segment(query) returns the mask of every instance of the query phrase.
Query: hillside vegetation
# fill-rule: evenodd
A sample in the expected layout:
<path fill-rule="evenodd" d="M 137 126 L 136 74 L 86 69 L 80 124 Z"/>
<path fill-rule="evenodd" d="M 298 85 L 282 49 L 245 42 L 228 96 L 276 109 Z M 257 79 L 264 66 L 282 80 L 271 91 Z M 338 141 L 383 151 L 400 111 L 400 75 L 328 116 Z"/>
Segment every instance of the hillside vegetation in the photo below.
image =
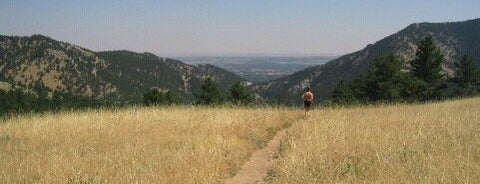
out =
<path fill-rule="evenodd" d="M 217 183 L 232 176 L 249 157 L 252 152 L 264 146 L 267 141 L 272 138 L 276 131 L 290 125 L 294 121 L 300 118 L 301 113 L 286 109 L 268 108 L 270 109 L 185 107 L 160 108 L 152 107 L 150 108 L 133 108 L 121 110 L 88 110 L 81 112 L 66 112 L 41 115 L 23 115 L 0 122 L 0 183 Z"/>
<path fill-rule="evenodd" d="M 317 100 L 328 100 L 335 87 L 341 80 L 350 81 L 367 72 L 375 58 L 387 53 L 394 53 L 399 55 L 403 61 L 411 61 L 415 56 L 416 45 L 422 39 L 427 36 L 432 36 L 445 57 L 444 71 L 452 76 L 455 68 L 454 63 L 458 62 L 464 54 L 471 56 L 478 66 L 480 63 L 480 53 L 478 49 L 480 45 L 480 19 L 459 22 L 437 23 L 415 23 L 410 25 L 404 29 L 372 44 L 367 45 L 364 49 L 342 56 L 325 64 L 311 67 L 287 76 L 268 82 L 252 86 L 253 89 L 269 102 L 284 103 L 287 99 L 289 104 L 293 104 L 301 94 L 303 88 L 310 86 L 318 95 Z"/>
<path fill-rule="evenodd" d="M 55 95 L 60 96 L 75 96 L 106 100 L 112 103 L 133 104 L 138 104 L 142 102 L 143 94 L 152 88 L 174 91 L 181 100 L 188 101 L 193 99 L 193 94 L 200 90 L 202 80 L 206 77 L 213 77 L 220 86 L 226 88 L 230 85 L 243 79 L 232 73 L 212 65 L 192 66 L 173 59 L 159 57 L 150 53 L 137 53 L 125 50 L 115 51 L 96 52 L 68 43 L 62 42 L 40 35 L 34 35 L 29 37 L 7 36 L 0 35 L 0 90 L 6 90 L 17 89 L 31 92 L 39 96 L 50 98 Z"/>
<path fill-rule="evenodd" d="M 280 158 L 276 165 L 270 170 L 266 180 L 272 183 L 478 183 L 480 179 L 480 98 L 442 102 L 422 105 L 402 105 L 349 108 L 341 108 L 318 110 L 312 112 L 308 119 L 293 126 L 286 142 L 282 145 Z"/>

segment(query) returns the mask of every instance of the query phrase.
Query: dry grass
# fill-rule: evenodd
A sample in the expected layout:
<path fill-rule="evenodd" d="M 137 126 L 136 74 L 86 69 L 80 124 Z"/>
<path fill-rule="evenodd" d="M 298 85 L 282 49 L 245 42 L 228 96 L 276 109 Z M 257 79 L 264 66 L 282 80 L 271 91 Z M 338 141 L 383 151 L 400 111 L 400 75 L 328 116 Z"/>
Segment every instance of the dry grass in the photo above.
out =
<path fill-rule="evenodd" d="M 280 161 L 271 169 L 266 179 L 273 183 L 476 183 L 480 182 L 480 98 L 469 99 L 422 105 L 401 105 L 342 109 L 328 109 L 313 111 L 309 118 L 294 125 L 289 133 L 289 139 L 282 145 Z"/>
<path fill-rule="evenodd" d="M 170 108 L 136 108 L 120 110 L 92 110 L 80 112 L 67 112 L 43 115 L 30 115 L 10 119 L 0 125 L 0 183 L 220 183 L 226 178 L 231 177 L 249 157 L 253 151 L 263 146 L 265 142 L 273 136 L 277 130 L 298 119 L 301 113 L 285 109 L 253 109 L 174 107 Z"/>
<path fill-rule="evenodd" d="M 261 147 L 280 129 L 299 119 L 303 112 L 286 109 L 265 108 L 261 109 L 239 108 L 171 107 L 167 108 L 135 108 L 120 110 L 93 110 L 41 115 L 27 115 L 0 122 L 0 183 L 220 183 L 233 175 L 255 150 Z M 293 125 L 286 142 L 282 144 L 279 160 L 269 172 L 266 179 L 273 183 L 480 183 L 480 98 L 421 105 L 402 105 L 371 107 L 325 109 L 312 111 L 309 117 Z"/>

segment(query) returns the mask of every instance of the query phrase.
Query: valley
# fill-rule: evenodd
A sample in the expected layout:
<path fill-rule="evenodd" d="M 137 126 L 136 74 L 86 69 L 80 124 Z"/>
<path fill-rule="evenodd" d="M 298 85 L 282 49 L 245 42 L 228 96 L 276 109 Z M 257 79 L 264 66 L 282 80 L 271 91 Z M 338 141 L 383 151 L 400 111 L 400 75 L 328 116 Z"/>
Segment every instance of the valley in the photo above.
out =
<path fill-rule="evenodd" d="M 237 74 L 246 80 L 253 83 L 259 83 L 266 82 L 289 75 L 309 67 L 323 64 L 336 58 L 335 56 L 297 56 L 293 57 L 271 56 L 224 56 L 226 57 L 218 56 L 204 56 L 202 57 L 178 57 L 176 58 L 188 64 L 196 65 L 201 64 L 211 64 Z"/>

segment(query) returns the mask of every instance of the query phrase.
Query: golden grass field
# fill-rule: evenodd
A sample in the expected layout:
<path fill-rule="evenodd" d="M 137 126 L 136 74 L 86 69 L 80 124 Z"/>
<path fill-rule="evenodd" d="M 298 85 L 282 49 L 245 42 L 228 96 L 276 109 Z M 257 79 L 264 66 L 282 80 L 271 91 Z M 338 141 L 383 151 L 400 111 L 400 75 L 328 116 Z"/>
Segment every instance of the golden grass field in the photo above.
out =
<path fill-rule="evenodd" d="M 275 108 L 190 107 L 143 107 L 115 110 L 88 110 L 72 112 L 49 113 L 42 115 L 26 115 L 10 118 L 0 123 L 0 183 L 221 183 L 235 174 L 254 151 L 264 146 L 267 141 L 272 138 L 276 131 L 289 126 L 287 138 L 282 144 L 277 162 L 272 166 L 265 178 L 269 183 L 480 183 L 480 98 L 473 98 L 420 105 L 381 105 L 364 107 L 315 109 L 305 118 L 301 109 Z"/>
<path fill-rule="evenodd" d="M 253 151 L 263 146 L 278 130 L 287 126 L 300 117 L 302 113 L 295 113 L 291 110 L 272 108 L 265 109 L 188 107 L 150 108 L 145 107 L 119 110 L 90 110 L 79 112 L 63 112 L 56 114 L 34 115 L 12 118 L 0 123 L 0 183 L 219 183 L 233 175 L 249 157 Z"/>
<path fill-rule="evenodd" d="M 314 111 L 307 120 L 294 124 L 290 130 L 287 141 L 281 146 L 281 155 L 278 161 L 268 173 L 266 180 L 272 183 L 480 183 L 480 98 L 475 98 L 420 105 L 404 105 L 327 109 Z"/>

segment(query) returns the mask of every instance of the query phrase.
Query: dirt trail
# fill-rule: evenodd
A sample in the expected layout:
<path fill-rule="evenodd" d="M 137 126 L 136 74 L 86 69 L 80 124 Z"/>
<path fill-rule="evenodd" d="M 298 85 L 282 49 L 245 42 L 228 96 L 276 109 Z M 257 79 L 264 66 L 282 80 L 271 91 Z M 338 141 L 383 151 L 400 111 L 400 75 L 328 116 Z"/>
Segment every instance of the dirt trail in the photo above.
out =
<path fill-rule="evenodd" d="M 287 129 L 279 130 L 272 140 L 269 141 L 265 147 L 261 149 L 254 152 L 250 158 L 250 160 L 243 165 L 238 173 L 233 177 L 229 179 L 224 183 L 229 184 L 250 184 L 259 183 L 263 182 L 263 179 L 266 174 L 269 167 L 273 164 L 275 160 L 274 155 L 278 152 L 280 145 L 281 141 L 285 139 L 287 134 L 286 133 Z"/>

